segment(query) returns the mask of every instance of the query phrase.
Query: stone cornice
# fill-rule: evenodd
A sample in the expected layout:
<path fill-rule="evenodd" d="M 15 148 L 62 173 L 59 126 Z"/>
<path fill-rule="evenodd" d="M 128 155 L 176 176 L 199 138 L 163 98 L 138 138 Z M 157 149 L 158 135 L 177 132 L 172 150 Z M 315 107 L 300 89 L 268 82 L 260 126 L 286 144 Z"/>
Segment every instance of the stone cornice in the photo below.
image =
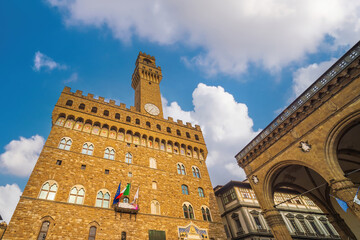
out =
<path fill-rule="evenodd" d="M 277 117 L 235 156 L 239 166 L 243 168 L 247 165 L 264 151 L 272 145 L 299 123 L 308 115 L 321 105 L 337 92 L 346 86 L 345 82 L 347 83 L 352 81 L 351 72 L 352 68 L 360 68 L 359 61 L 355 61 L 360 58 L 360 41 L 355 45 L 335 63 L 307 89 Z"/>

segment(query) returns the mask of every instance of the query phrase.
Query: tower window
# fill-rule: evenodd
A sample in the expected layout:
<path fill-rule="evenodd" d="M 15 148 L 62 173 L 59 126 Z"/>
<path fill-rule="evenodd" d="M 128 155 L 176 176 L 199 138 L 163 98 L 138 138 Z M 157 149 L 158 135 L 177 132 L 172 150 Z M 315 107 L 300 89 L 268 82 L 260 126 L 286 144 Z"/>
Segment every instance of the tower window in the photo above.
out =
<path fill-rule="evenodd" d="M 80 187 L 79 186 L 79 190 L 77 187 L 73 187 L 70 193 L 69 199 L 68 202 L 70 203 L 83 204 L 83 203 L 85 192 L 84 188 Z"/>
<path fill-rule="evenodd" d="M 157 129 L 161 131 L 161 126 L 158 124 L 156 125 Z"/>
<path fill-rule="evenodd" d="M 199 140 L 198 134 L 197 136 L 195 133 L 195 139 L 198 140 Z"/>
<path fill-rule="evenodd" d="M 86 165 L 81 165 L 81 169 L 84 170 L 86 169 Z"/>
<path fill-rule="evenodd" d="M 181 134 L 180 130 L 178 130 L 176 131 L 178 136 L 181 136 Z"/>
<path fill-rule="evenodd" d="M 129 198 L 128 197 L 124 197 L 123 202 L 124 203 L 129 203 Z"/>
<path fill-rule="evenodd" d="M 186 175 L 185 168 L 183 164 L 179 163 L 178 165 L 177 163 L 177 173 L 182 175 Z"/>
<path fill-rule="evenodd" d="M 207 207 L 202 207 L 201 209 L 203 217 L 204 222 L 205 221 L 207 221 L 211 222 L 211 218 L 210 211 Z"/>
<path fill-rule="evenodd" d="M 105 174 L 109 174 L 109 170 L 107 169 L 105 169 Z"/>
<path fill-rule="evenodd" d="M 132 162 L 132 154 L 130 153 L 126 153 L 125 156 L 125 162 L 131 164 Z"/>
<path fill-rule="evenodd" d="M 101 192 L 100 190 L 97 195 L 96 204 L 95 206 L 98 207 L 109 208 L 110 196 L 109 192 L 106 191 L 104 194 L 102 190 Z"/>
<path fill-rule="evenodd" d="M 127 116 L 126 118 L 126 122 L 131 122 L 131 117 Z"/>
<path fill-rule="evenodd" d="M 112 148 L 108 147 L 107 149 L 106 147 L 104 154 L 104 158 L 112 160 L 114 160 L 115 152 L 116 151 Z"/>
<path fill-rule="evenodd" d="M 71 144 L 72 144 L 72 140 L 69 138 L 65 137 L 63 138 L 62 138 L 58 147 L 59 149 L 70 150 Z"/>
<path fill-rule="evenodd" d="M 84 143 L 83 145 L 82 152 L 83 154 L 92 155 L 93 153 L 94 148 L 93 144 L 89 143 Z"/>
<path fill-rule="evenodd" d="M 181 186 L 182 190 L 182 194 L 187 195 L 189 195 L 188 186 L 184 185 Z"/>
<path fill-rule="evenodd" d="M 79 109 L 84 110 L 85 108 L 85 104 L 81 103 L 79 106 Z"/>
<path fill-rule="evenodd" d="M 50 183 L 48 182 L 46 182 L 42 187 L 40 192 L 39 199 L 54 200 L 55 198 L 56 193 L 58 188 L 56 183 L 53 183 L 50 187 Z"/>
<path fill-rule="evenodd" d="M 146 124 L 146 126 L 150 128 L 151 126 L 150 122 L 147 121 Z"/>
<path fill-rule="evenodd" d="M 138 118 L 137 120 L 136 118 L 135 123 L 139 125 L 140 124 L 140 120 Z"/>
<path fill-rule="evenodd" d="M 93 113 L 97 113 L 97 108 L 96 107 L 92 107 L 91 113 L 92 112 Z"/>
<path fill-rule="evenodd" d="M 200 178 L 200 172 L 198 168 L 196 167 L 192 167 L 193 176 L 197 178 Z"/>
<path fill-rule="evenodd" d="M 204 194 L 204 190 L 200 187 L 199 186 L 198 191 L 200 197 L 205 197 Z"/>
<path fill-rule="evenodd" d="M 120 119 L 120 114 L 118 113 L 115 114 L 115 119 Z"/>
<path fill-rule="evenodd" d="M 171 128 L 169 127 L 167 127 L 167 132 L 170 133 L 171 133 Z"/>
<path fill-rule="evenodd" d="M 190 138 L 190 135 L 187 131 L 186 134 L 187 138 Z"/>
<path fill-rule="evenodd" d="M 108 110 L 104 110 L 103 116 L 104 115 L 105 116 L 109 116 L 109 111 Z"/>
<path fill-rule="evenodd" d="M 96 229 L 98 229 L 94 226 L 90 227 L 89 231 L 89 235 L 88 240 L 95 240 L 96 234 Z"/>
<path fill-rule="evenodd" d="M 156 191 L 157 187 L 157 183 L 158 182 L 154 181 L 152 183 L 152 189 L 155 189 Z"/>
<path fill-rule="evenodd" d="M 187 218 L 194 219 L 194 214 L 193 209 L 191 205 L 192 204 L 186 203 L 184 203 L 183 206 L 184 217 Z"/>
<path fill-rule="evenodd" d="M 61 165 L 62 164 L 62 160 L 57 160 L 56 165 Z"/>
<path fill-rule="evenodd" d="M 73 101 L 71 100 L 69 100 L 66 102 L 66 106 L 72 106 L 73 105 Z"/>
<path fill-rule="evenodd" d="M 39 234 L 38 238 L 39 240 L 46 239 L 47 234 L 50 224 L 50 222 L 48 221 L 44 221 L 42 224 Z"/>
<path fill-rule="evenodd" d="M 152 200 L 151 203 L 151 214 L 155 214 L 160 215 L 160 205 L 158 201 L 156 200 Z"/>

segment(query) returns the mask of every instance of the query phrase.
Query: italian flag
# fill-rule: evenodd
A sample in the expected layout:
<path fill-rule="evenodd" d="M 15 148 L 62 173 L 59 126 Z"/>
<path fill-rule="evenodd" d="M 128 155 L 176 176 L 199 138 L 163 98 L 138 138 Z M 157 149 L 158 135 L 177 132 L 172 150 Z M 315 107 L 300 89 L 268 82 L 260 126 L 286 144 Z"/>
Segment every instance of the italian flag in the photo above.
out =
<path fill-rule="evenodd" d="M 123 196 L 129 196 L 130 191 L 130 187 L 131 185 L 129 182 L 126 187 L 122 190 L 117 198 L 121 198 Z"/>

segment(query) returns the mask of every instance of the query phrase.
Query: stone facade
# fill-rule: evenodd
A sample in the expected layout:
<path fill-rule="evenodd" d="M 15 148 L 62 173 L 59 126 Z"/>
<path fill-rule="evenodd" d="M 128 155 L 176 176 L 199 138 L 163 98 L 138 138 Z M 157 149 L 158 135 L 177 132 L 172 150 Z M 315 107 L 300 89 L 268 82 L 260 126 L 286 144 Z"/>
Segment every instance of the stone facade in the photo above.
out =
<path fill-rule="evenodd" d="M 273 214 L 270 212 L 265 212 L 261 210 L 254 192 L 251 188 L 248 182 L 231 181 L 223 186 L 216 186 L 215 191 L 217 201 L 226 233 L 228 239 L 259 240 L 257 239 L 266 240 L 275 239 L 270 229 L 274 226 L 284 224 L 287 228 L 293 239 L 340 239 L 339 235 L 326 216 L 321 210 L 312 200 L 305 196 L 295 197 L 299 194 L 289 189 L 281 189 L 274 195 L 275 203 L 280 205 L 278 207 L 280 214 Z"/>
<path fill-rule="evenodd" d="M 244 169 L 261 207 L 264 212 L 275 216 L 280 214 L 274 203 L 273 193 L 280 187 L 286 187 L 294 189 L 301 193 L 305 193 L 310 198 L 325 212 L 342 239 L 360 239 L 360 205 L 354 202 L 357 198 L 356 193 L 359 187 L 360 171 L 360 123 L 360 41 L 322 75 L 276 118 L 254 139 L 242 150 L 236 156 L 239 166 Z M 284 223 L 272 226 L 272 231 L 277 239 L 292 239 Z M 336 202 L 335 197 L 345 201 L 349 208 L 346 212 Z"/>
<path fill-rule="evenodd" d="M 225 235 L 205 162 L 207 151 L 203 136 L 199 126 L 192 127 L 190 123 L 183 124 L 180 120 L 174 122 L 172 118 L 163 119 L 162 115 L 159 83 L 151 82 L 142 75 L 138 80 L 148 84 L 149 88 L 143 87 L 140 93 L 146 97 L 136 95 L 135 106 L 145 107 L 137 101 L 142 98 L 160 108 L 158 115 L 131 107 L 127 109 L 125 104 L 115 105 L 115 101 L 105 102 L 103 96 L 95 100 L 92 94 L 83 96 L 81 91 L 71 92 L 69 87 L 65 87 L 53 111 L 52 118 L 52 129 L 26 186 L 3 239 L 38 239 L 41 231 L 46 232 L 46 239 L 88 239 L 91 228 L 96 229 L 95 239 L 149 239 L 150 229 L 164 232 L 167 239 L 212 239 L 224 239 Z M 132 201 L 136 191 L 139 187 L 139 197 L 136 201 L 140 209 L 137 213 L 116 212 L 112 207 L 96 207 L 99 191 L 110 193 L 110 206 L 120 181 L 123 189 L 127 182 L 131 184 L 129 200 Z M 205 229 L 207 233 L 199 238 L 181 237 L 178 228 L 189 225 L 194 229 Z M 70 203 L 70 193 L 74 187 L 84 190 L 83 204 Z M 193 219 L 185 218 L 183 207 L 184 203 L 192 206 L 194 213 Z M 49 197 L 52 190 L 41 194 L 46 184 L 57 187 L 55 197 Z M 155 58 L 140 52 L 136 64 L 138 72 L 139 61 L 150 58 L 155 66 Z M 209 208 L 211 215 L 211 221 L 203 219 L 202 208 Z M 185 166 L 186 175 L 178 170 L 178 165 Z M 114 151 L 113 158 L 106 154 L 106 148 Z M 188 186 L 188 194 L 183 194 L 182 185 Z M 156 83 L 159 90 L 155 95 L 152 91 Z M 93 146 L 93 150 L 84 149 L 85 144 Z M 203 189 L 204 197 L 200 196 L 198 188 Z M 81 202 L 79 195 L 75 198 Z M 128 152 L 131 156 L 126 158 Z"/>

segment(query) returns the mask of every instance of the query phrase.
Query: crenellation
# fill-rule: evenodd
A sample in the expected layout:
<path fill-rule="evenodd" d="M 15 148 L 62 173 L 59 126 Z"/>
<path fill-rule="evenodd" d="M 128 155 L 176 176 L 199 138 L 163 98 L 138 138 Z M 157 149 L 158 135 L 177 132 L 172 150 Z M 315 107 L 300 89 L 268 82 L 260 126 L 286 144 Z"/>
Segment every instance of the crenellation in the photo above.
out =
<path fill-rule="evenodd" d="M 184 125 L 182 120 L 177 119 L 177 124 L 180 125 Z"/>
<path fill-rule="evenodd" d="M 79 90 L 76 90 L 75 95 L 78 96 L 82 96 L 83 91 Z"/>
<path fill-rule="evenodd" d="M 66 86 L 65 86 L 63 90 L 63 92 L 70 93 L 71 92 L 71 88 Z"/>
<path fill-rule="evenodd" d="M 105 98 L 100 96 L 99 95 L 98 100 L 99 102 L 104 103 L 105 103 Z"/>
<path fill-rule="evenodd" d="M 115 107 L 116 103 L 115 100 L 111 100 L 110 98 L 109 103 L 110 105 L 114 105 Z"/>
<path fill-rule="evenodd" d="M 174 122 L 172 117 L 168 117 L 167 121 L 168 120 L 170 122 Z"/>
<path fill-rule="evenodd" d="M 95 94 L 88 93 L 87 98 L 93 100 L 95 100 L 94 95 Z"/>

